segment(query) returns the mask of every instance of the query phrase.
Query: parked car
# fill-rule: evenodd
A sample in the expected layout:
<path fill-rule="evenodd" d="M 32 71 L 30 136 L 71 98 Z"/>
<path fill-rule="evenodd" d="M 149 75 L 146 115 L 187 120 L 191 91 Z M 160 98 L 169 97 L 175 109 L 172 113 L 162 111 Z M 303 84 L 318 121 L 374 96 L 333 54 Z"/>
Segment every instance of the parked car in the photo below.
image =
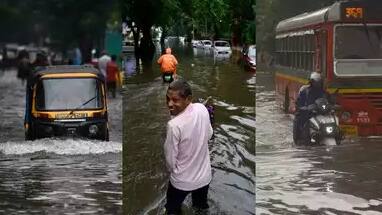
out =
<path fill-rule="evenodd" d="M 200 41 L 198 40 L 192 40 L 191 42 L 192 44 L 193 49 L 194 48 L 198 47 L 199 44 L 200 46 Z"/>
<path fill-rule="evenodd" d="M 202 41 L 201 40 L 197 40 L 193 43 L 193 47 L 196 48 L 200 49 L 204 49 L 204 45 Z"/>
<path fill-rule="evenodd" d="M 210 40 L 203 40 L 201 41 L 203 45 L 203 48 L 209 50 L 212 46 L 212 41 Z"/>
<path fill-rule="evenodd" d="M 232 51 L 229 42 L 220 40 L 216 40 L 218 41 L 214 41 L 211 51 L 213 52 L 214 56 L 225 56 L 229 57 L 232 53 Z"/>
<path fill-rule="evenodd" d="M 254 72 L 256 72 L 256 45 L 250 45 L 247 49 L 243 50 L 243 58 L 244 68 L 249 71 Z"/>

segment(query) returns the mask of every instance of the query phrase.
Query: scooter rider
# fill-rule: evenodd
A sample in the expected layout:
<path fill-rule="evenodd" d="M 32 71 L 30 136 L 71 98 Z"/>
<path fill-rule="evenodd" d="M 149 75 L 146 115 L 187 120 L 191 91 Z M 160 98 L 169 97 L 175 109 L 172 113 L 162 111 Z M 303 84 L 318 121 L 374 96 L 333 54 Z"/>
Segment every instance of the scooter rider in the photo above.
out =
<path fill-rule="evenodd" d="M 176 67 L 178 63 L 177 60 L 174 55 L 171 54 L 171 48 L 166 48 L 165 53 L 159 58 L 157 62 L 160 66 L 162 74 L 163 82 L 172 82 L 177 76 L 177 74 Z M 167 77 L 169 77 L 169 80 L 166 80 Z"/>
<path fill-rule="evenodd" d="M 305 141 L 308 134 L 306 129 L 304 129 L 304 126 L 311 116 L 311 111 L 309 110 L 309 106 L 313 105 L 318 98 L 324 98 L 324 97 L 328 98 L 328 94 L 325 91 L 323 85 L 323 81 L 320 74 L 316 72 L 312 72 L 309 79 L 309 85 L 304 85 L 300 88 L 296 103 L 296 111 L 294 120 L 293 125 L 293 137 L 295 144 L 299 140 Z"/>

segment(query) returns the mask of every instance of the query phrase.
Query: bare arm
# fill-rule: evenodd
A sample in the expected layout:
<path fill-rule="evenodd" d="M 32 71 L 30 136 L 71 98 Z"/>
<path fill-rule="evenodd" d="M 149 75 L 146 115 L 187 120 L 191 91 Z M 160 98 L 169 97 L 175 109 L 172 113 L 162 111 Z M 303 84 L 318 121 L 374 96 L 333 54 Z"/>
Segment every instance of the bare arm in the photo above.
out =
<path fill-rule="evenodd" d="M 173 60 L 175 65 L 179 64 L 178 63 L 177 58 L 176 60 L 175 56 L 173 56 Z"/>
<path fill-rule="evenodd" d="M 162 63 L 163 59 L 163 55 L 158 59 L 157 63 L 160 64 Z"/>

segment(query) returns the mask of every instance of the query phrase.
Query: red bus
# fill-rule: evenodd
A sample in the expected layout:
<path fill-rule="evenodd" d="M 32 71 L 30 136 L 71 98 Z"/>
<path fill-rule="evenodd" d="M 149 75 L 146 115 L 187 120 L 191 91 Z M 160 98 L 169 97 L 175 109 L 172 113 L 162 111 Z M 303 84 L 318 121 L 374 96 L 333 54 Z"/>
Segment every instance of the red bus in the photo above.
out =
<path fill-rule="evenodd" d="M 382 136 L 382 1 L 374 0 L 360 0 L 358 1 L 347 1 L 337 2 L 328 7 L 312 12 L 299 15 L 279 22 L 276 28 L 276 66 L 275 81 L 277 102 L 287 112 L 293 113 L 295 109 L 295 103 L 300 87 L 308 82 L 309 74 L 314 71 L 319 72 L 323 78 L 326 90 L 330 93 L 337 93 L 337 103 L 342 107 L 338 113 L 341 128 L 345 135 L 358 136 Z"/>

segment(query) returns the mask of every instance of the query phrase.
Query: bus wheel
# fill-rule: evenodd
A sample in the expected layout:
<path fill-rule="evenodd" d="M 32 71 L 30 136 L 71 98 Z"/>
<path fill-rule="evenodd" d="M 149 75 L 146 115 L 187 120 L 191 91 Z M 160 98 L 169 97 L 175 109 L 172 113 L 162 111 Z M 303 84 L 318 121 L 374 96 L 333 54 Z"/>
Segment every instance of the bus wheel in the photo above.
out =
<path fill-rule="evenodd" d="M 289 89 L 287 88 L 286 87 L 284 100 L 284 104 L 283 108 L 285 113 L 288 113 L 289 111 L 290 102 L 289 95 Z"/>

